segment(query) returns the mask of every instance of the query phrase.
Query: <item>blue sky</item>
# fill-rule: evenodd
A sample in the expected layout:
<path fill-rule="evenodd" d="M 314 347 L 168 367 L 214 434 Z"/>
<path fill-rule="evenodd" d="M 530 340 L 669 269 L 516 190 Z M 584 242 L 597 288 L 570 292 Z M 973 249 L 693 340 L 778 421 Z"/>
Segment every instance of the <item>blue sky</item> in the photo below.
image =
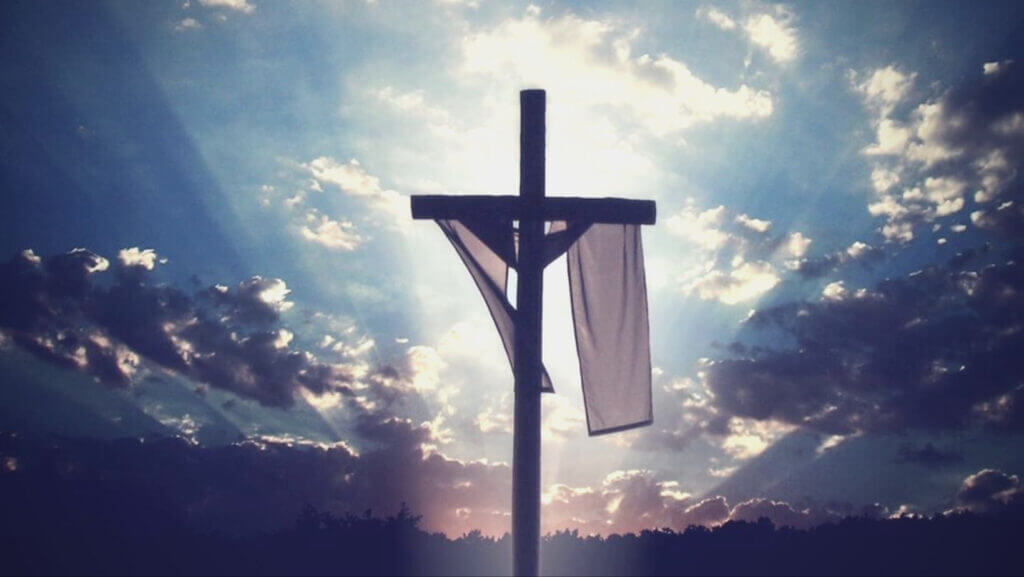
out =
<path fill-rule="evenodd" d="M 570 323 L 564 260 L 546 271 L 545 359 L 558 393 L 544 399 L 544 527 L 606 532 L 771 514 L 809 524 L 855 510 L 939 512 L 956 507 L 956 491 L 973 473 L 992 468 L 1019 485 L 1024 368 L 1014 357 L 1021 325 L 1019 160 L 1024 138 L 1019 36 L 1024 14 L 1016 3 L 730 3 L 262 2 L 258 0 L 191 0 L 184 2 L 4 5 L 0 140 L 5 305 L 1 324 L 5 429 L 79 436 L 179 435 L 203 447 L 249 442 L 344 454 L 356 477 L 406 469 L 400 484 L 376 491 L 371 480 L 330 503 L 338 508 L 409 501 L 431 528 L 455 534 L 474 528 L 500 534 L 507 526 L 512 376 L 497 336 L 471 280 L 437 228 L 408 217 L 409 194 L 513 194 L 517 189 L 518 90 L 535 86 L 548 90 L 548 195 L 647 197 L 658 201 L 659 223 L 645 229 L 655 393 L 655 424 L 648 429 L 587 439 Z"/>

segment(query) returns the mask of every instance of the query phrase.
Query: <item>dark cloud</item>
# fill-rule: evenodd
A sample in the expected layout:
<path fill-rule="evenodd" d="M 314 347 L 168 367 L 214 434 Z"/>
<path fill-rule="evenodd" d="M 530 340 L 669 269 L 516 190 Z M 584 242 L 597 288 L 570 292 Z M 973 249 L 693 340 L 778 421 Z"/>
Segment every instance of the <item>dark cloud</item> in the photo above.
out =
<path fill-rule="evenodd" d="M 41 358 L 86 373 L 109 385 L 128 386 L 136 379 L 160 380 L 161 369 L 175 372 L 204 386 L 219 388 L 272 407 L 289 407 L 299 391 L 340 394 L 358 452 L 347 444 L 317 445 L 297 436 L 257 437 L 230 447 L 196 447 L 184 441 L 130 442 L 115 448 L 77 445 L 74 451 L 83 451 L 81 471 L 96 478 L 123 473 L 131 483 L 142 483 L 141 492 L 164 492 L 200 525 L 247 531 L 290 523 L 306 503 L 334 512 L 395 511 L 402 501 L 425 516 L 427 528 L 457 534 L 475 529 L 499 535 L 508 529 L 510 474 L 507 464 L 451 459 L 434 450 L 439 443 L 431 426 L 395 415 L 422 402 L 412 382 L 418 370 L 408 355 L 376 369 L 355 364 L 323 362 L 289 344 L 293 335 L 281 324 L 281 314 L 290 307 L 284 281 L 254 277 L 235 286 L 197 287 L 192 294 L 157 282 L 148 266 L 109 262 L 89 252 L 79 250 L 43 260 L 29 251 L 0 264 L 0 335 Z M 351 391 L 357 376 L 364 387 L 358 398 Z M 32 452 L 23 452 L 25 463 L 32 461 Z M 125 461 L 103 460 L 108 453 Z"/>
<path fill-rule="evenodd" d="M 995 74 L 981 75 L 915 109 L 916 135 L 909 158 L 924 166 L 919 179 L 924 190 L 903 195 L 907 203 L 961 189 L 970 194 L 972 223 L 994 234 L 999 244 L 986 243 L 960 252 L 945 265 L 934 265 L 906 276 L 884 280 L 872 289 L 853 290 L 838 283 L 818 301 L 785 303 L 756 312 L 747 326 L 771 335 L 778 348 L 733 348 L 729 357 L 707 363 L 706 382 L 719 415 L 780 421 L 833 434 L 920 429 L 953 429 L 981 422 L 1000 428 L 1018 429 L 1022 426 L 1021 391 L 1024 375 L 1024 272 L 1021 268 L 1024 224 L 1024 203 L 1017 165 L 1024 152 L 1024 71 L 1014 63 Z M 792 264 L 803 278 L 819 278 L 849 261 L 872 262 L 881 256 L 880 249 L 857 243 L 846 250 Z M 917 457 L 935 462 L 936 454 L 921 453 Z"/>
<path fill-rule="evenodd" d="M 40 495 L 73 487 L 106 487 L 104 494 L 144 495 L 147 502 L 190 527 L 206 531 L 246 534 L 277 531 L 292 525 L 298 513 L 308 506 L 335 514 L 373 512 L 379 515 L 395 514 L 402 502 L 422 517 L 425 529 L 455 536 L 477 529 L 488 535 L 500 535 L 509 530 L 510 469 L 506 464 L 450 459 L 428 449 L 433 440 L 427 427 L 406 420 L 363 414 L 359 429 L 376 447 L 359 453 L 342 443 L 319 444 L 287 439 L 251 439 L 224 446 L 204 447 L 179 438 L 120 439 L 111 441 L 60 439 L 41 440 L 0 433 L 0 462 L 10 464 L 0 475 L 9 486 L 30 487 Z M 659 481 L 648 471 L 612 472 L 600 486 L 575 488 L 559 485 L 546 489 L 543 510 L 544 532 L 567 529 L 602 535 L 666 528 L 681 531 L 692 525 L 714 527 L 733 521 L 756 522 L 765 517 L 777 527 L 810 528 L 851 516 L 879 519 L 890 517 L 890 510 L 879 504 L 856 508 L 848 504 L 800 505 L 760 497 L 731 505 L 721 496 L 695 500 L 672 481 Z M 987 469 L 966 479 L 957 497 L 966 510 L 985 513 L 999 512 L 1020 502 L 1023 492 L 1018 477 Z"/>
<path fill-rule="evenodd" d="M 297 390 L 304 388 L 318 395 L 330 391 L 348 393 L 353 371 L 345 365 L 320 362 L 309 353 L 289 347 L 292 334 L 279 324 L 280 314 L 291 306 L 284 280 L 254 277 L 231 288 L 219 285 L 202 290 L 194 297 L 176 288 L 151 282 L 150 268 L 131 262 L 114 264 L 113 279 L 94 280 L 112 265 L 107 259 L 83 249 L 42 259 L 27 250 L 0 265 L 0 329 L 10 333 L 13 341 L 47 361 L 87 372 L 102 382 L 119 386 L 128 386 L 143 360 L 198 381 L 255 400 L 266 406 L 289 407 Z"/>
<path fill-rule="evenodd" d="M 975 267 L 984 263 L 984 259 L 992 253 L 993 245 L 990 243 L 986 243 L 978 247 L 970 248 L 959 251 L 947 261 L 947 266 L 952 269 L 961 269 L 970 266 Z"/>
<path fill-rule="evenodd" d="M 545 530 L 574 529 L 586 534 L 637 533 L 644 530 L 667 528 L 681 531 L 690 526 L 715 527 L 731 521 L 756 522 L 765 517 L 778 527 L 786 526 L 804 529 L 858 514 L 849 507 L 842 513 L 834 511 L 832 507 L 798 507 L 786 502 L 760 498 L 742 501 L 732 507 L 724 496 L 713 496 L 698 500 L 685 493 L 672 481 L 659 481 L 648 470 L 616 471 L 607 476 L 599 487 L 573 488 L 558 484 L 550 489 L 545 497 L 544 518 Z M 879 517 L 888 516 L 888 510 L 876 505 L 882 512 L 864 509 Z"/>
<path fill-rule="evenodd" d="M 964 160 L 954 164 L 948 169 L 973 176 L 983 190 L 974 197 L 977 205 L 970 215 L 971 222 L 979 228 L 995 233 L 999 238 L 1013 242 L 1018 246 L 1024 244 L 1024 188 L 1019 178 L 1019 163 L 1024 154 L 1024 71 L 1018 63 L 1012 63 L 999 73 L 984 76 L 982 82 L 966 85 L 950 91 L 944 101 L 940 138 L 948 148 L 966 151 Z M 1017 257 L 1021 256 L 1018 248 Z"/>
<path fill-rule="evenodd" d="M 984 74 L 974 77 L 974 81 L 960 84 L 948 91 L 941 100 L 944 115 L 936 124 L 934 137 L 949 149 L 971 151 L 987 151 L 997 147 L 1007 147 L 1013 158 L 1020 158 L 1021 147 L 1024 143 L 1024 126 L 1019 125 L 1014 116 L 1021 112 L 1024 101 L 1024 71 L 1018 62 L 1007 65 L 999 74 Z"/>
<path fill-rule="evenodd" d="M 876 520 L 888 518 L 891 514 L 888 508 L 878 503 L 874 503 L 866 505 L 860 508 L 859 515 L 864 518 Z"/>
<path fill-rule="evenodd" d="M 872 291 L 848 291 L 836 298 L 784 304 L 756 312 L 747 323 L 756 329 L 778 331 L 795 345 L 784 349 L 756 349 L 748 356 L 712 361 L 706 366 L 707 385 L 715 396 L 714 404 L 723 414 L 764 420 L 773 419 L 838 435 L 869 431 L 897 431 L 909 428 L 944 429 L 962 427 L 978 417 L 1009 420 L 1019 413 L 1008 409 L 1014 398 L 1001 402 L 1002 396 L 1014 392 L 1024 378 L 1024 359 L 1018 354 L 1024 345 L 1024 273 L 1020 264 L 1011 261 L 974 270 L 932 267 L 901 278 L 885 280 Z"/>
<path fill-rule="evenodd" d="M 962 232 L 968 223 L 1018 242 L 1024 239 L 1018 224 L 1023 214 L 1019 164 L 1024 152 L 1024 108 L 1021 97 L 1024 92 L 1024 71 L 1018 63 L 1007 62 L 995 72 L 980 70 L 933 99 L 909 108 L 907 117 L 893 125 L 892 119 L 880 118 L 878 126 L 898 126 L 907 130 L 908 139 L 905 143 L 889 142 L 891 149 L 876 157 L 875 170 L 884 175 L 875 182 L 879 195 L 868 209 L 888 221 L 880 230 L 887 240 L 905 242 L 912 240 L 917 225 L 948 219 L 958 227 L 954 232 Z M 943 225 L 933 225 L 936 233 Z"/>
<path fill-rule="evenodd" d="M 801 259 L 794 264 L 794 270 L 802 279 L 814 279 L 823 277 L 835 271 L 841 263 L 840 258 L 841 253 L 833 253 L 818 257 Z"/>
<path fill-rule="evenodd" d="M 766 518 L 772 521 L 775 526 L 780 527 L 786 526 L 801 529 L 805 529 L 828 522 L 838 521 L 840 517 L 835 514 L 825 510 L 815 511 L 809 509 L 797 510 L 788 503 L 764 499 L 755 499 L 736 505 L 730 514 L 728 519 L 755 522 L 762 518 Z"/>
<path fill-rule="evenodd" d="M 208 288 L 202 294 L 216 304 L 230 318 L 238 322 L 256 324 L 271 324 L 278 321 L 280 313 L 291 308 L 291 304 L 284 299 L 290 291 L 282 279 L 269 279 L 254 275 L 251 279 L 239 283 L 233 291 L 222 285 L 216 285 Z"/>
<path fill-rule="evenodd" d="M 908 445 L 901 446 L 898 452 L 896 461 L 900 463 L 911 463 L 936 468 L 958 463 L 963 462 L 963 455 L 954 451 L 937 448 L 931 443 L 926 443 L 924 447 L 918 448 Z"/>
<path fill-rule="evenodd" d="M 675 521 L 675 527 L 702 526 L 709 527 L 720 523 L 729 518 L 730 510 L 727 500 L 722 496 L 707 498 L 687 507 L 679 513 Z"/>
<path fill-rule="evenodd" d="M 973 196 L 976 205 L 970 216 L 973 224 L 1019 244 L 1024 241 L 1024 234 L 1020 225 L 1024 214 L 1022 187 L 1019 177 L 1019 161 L 1024 155 L 1024 71 L 1018 63 L 1012 63 L 996 74 L 985 74 L 978 81 L 965 83 L 948 91 L 941 100 L 941 116 L 935 121 L 935 140 L 948 150 L 962 151 L 953 160 L 938 169 L 947 174 L 954 174 L 974 183 L 981 190 Z"/>
<path fill-rule="evenodd" d="M 956 496 L 959 504 L 964 508 L 971 511 L 985 513 L 998 513 L 1013 509 L 1019 509 L 1024 507 L 1024 488 L 1018 475 L 1009 475 L 998 470 L 985 469 L 975 474 L 971 475 L 964 480 Z"/>
<path fill-rule="evenodd" d="M 1014 389 L 990 401 L 981 404 L 976 407 L 976 411 L 986 424 L 997 430 L 1012 431 L 1019 431 L 1024 430 L 1024 385 L 1020 385 Z"/>
<path fill-rule="evenodd" d="M 44 267 L 47 273 L 49 293 L 55 298 L 80 299 L 85 298 L 89 289 L 89 277 L 92 273 L 103 271 L 109 268 L 109 261 L 102 257 L 85 249 L 77 248 L 63 254 L 56 255 L 44 261 Z M 18 258 L 26 261 L 26 256 L 23 252 Z"/>
<path fill-rule="evenodd" d="M 1019 225 L 1024 219 L 1024 197 L 1019 188 L 1012 196 L 1014 200 L 1007 200 L 993 208 L 984 209 L 973 212 L 971 216 L 973 223 L 980 228 L 990 230 L 1004 237 L 1011 238 L 1018 243 L 1024 243 L 1024 229 Z"/>
<path fill-rule="evenodd" d="M 506 464 L 448 459 L 424 447 L 432 439 L 426 428 L 401 419 L 366 416 L 361 432 L 376 448 L 358 453 L 344 444 L 317 444 L 282 438 L 274 440 L 252 439 L 223 446 L 202 447 L 179 438 L 126 439 L 107 441 L 80 439 L 35 439 L 0 433 L 0 462 L 16 463 L 17 467 L 4 472 L 6 482 L 20 484 L 70 483 L 79 486 L 103 486 L 135 495 L 146 495 L 148 500 L 197 529 L 243 534 L 279 530 L 291 526 L 304 507 L 311 506 L 323 511 L 361 514 L 368 508 L 381 515 L 394 514 L 403 502 L 423 517 L 426 529 L 457 535 L 475 528 L 497 536 L 508 530 L 507 508 L 510 501 L 510 471 Z"/>
<path fill-rule="evenodd" d="M 883 259 L 885 253 L 881 248 L 858 242 L 843 250 L 816 257 L 799 259 L 793 263 L 792 268 L 803 280 L 821 278 L 834 272 L 842 266 L 851 263 L 857 263 L 864 267 L 869 267 Z"/>

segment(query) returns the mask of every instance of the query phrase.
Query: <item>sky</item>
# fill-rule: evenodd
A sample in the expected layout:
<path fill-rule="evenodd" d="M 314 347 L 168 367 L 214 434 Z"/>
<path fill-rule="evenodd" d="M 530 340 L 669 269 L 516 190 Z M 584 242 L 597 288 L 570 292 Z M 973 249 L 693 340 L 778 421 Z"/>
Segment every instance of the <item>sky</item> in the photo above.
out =
<path fill-rule="evenodd" d="M 0 295 L 0 430 L 21 435 L 96 440 L 178 438 L 208 464 L 243 453 L 262 489 L 232 491 L 238 479 L 195 465 L 224 496 L 265 505 L 259 516 L 235 518 L 192 503 L 196 524 L 241 530 L 289 525 L 307 501 L 335 511 L 394 511 L 405 501 L 431 531 L 500 535 L 509 529 L 512 373 L 473 280 L 436 226 L 409 216 L 412 194 L 514 194 L 518 189 L 518 91 L 533 87 L 547 90 L 547 195 L 655 199 L 659 222 L 644 229 L 656 420 L 650 428 L 588 438 L 572 332 L 564 257 L 545 270 L 544 359 L 556 389 L 543 403 L 543 527 L 601 534 L 764 517 L 804 527 L 850 514 L 882 516 L 996 507 L 1023 494 L 1024 298 L 1021 157 L 1024 147 L 1024 7 L 1015 2 L 787 3 L 388 1 L 179 0 L 143 2 L 0 4 Z M 5 475 L 32 465 L 31 453 L 3 454 Z"/>

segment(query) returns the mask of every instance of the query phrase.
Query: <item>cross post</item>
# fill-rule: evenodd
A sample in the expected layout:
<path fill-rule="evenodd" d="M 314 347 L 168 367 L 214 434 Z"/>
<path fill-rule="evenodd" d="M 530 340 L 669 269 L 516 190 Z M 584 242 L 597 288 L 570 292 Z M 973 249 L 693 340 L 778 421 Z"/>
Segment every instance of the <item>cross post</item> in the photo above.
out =
<path fill-rule="evenodd" d="M 545 254 L 545 222 L 554 220 L 627 224 L 654 224 L 656 216 L 655 202 L 609 198 L 545 198 L 545 119 L 546 99 L 544 90 L 521 90 L 520 183 L 518 196 L 462 196 L 416 195 L 411 200 L 413 219 L 469 219 L 485 217 L 505 221 L 519 221 L 519 243 L 515 267 L 517 271 L 517 294 L 515 306 L 515 367 L 512 506 L 513 573 L 517 576 L 538 576 L 540 533 L 542 343 L 543 272 L 548 260 Z"/>
<path fill-rule="evenodd" d="M 545 194 L 545 93 L 540 90 L 521 91 L 520 178 L 520 195 L 522 210 L 519 221 L 519 265 L 517 271 L 515 374 L 513 440 L 512 532 L 513 538 L 513 575 L 538 575 L 540 524 L 542 314 L 545 221 L 542 212 Z"/>

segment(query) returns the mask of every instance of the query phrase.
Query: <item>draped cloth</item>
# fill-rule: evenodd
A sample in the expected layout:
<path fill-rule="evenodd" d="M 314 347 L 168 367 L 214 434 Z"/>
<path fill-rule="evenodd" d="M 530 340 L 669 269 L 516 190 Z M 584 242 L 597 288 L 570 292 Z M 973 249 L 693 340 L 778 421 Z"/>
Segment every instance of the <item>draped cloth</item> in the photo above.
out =
<path fill-rule="evenodd" d="M 589 435 L 593 436 L 648 425 L 653 421 L 647 299 L 640 225 L 602 224 L 557 221 L 552 223 L 545 240 L 545 266 L 567 251 L 568 269 L 574 326 Z M 468 220 L 437 220 L 439 225 L 466 266 L 483 297 L 497 328 L 513 370 L 515 361 L 515 310 L 507 299 L 508 267 L 516 265 L 517 241 L 511 222 L 485 218 Z M 542 391 L 553 392 L 550 377 L 545 368 L 542 372 Z"/>
<path fill-rule="evenodd" d="M 589 435 L 610 433 L 651 424 L 653 420 L 648 312 L 643 253 L 639 225 L 593 224 L 568 250 L 569 287 Z"/>
<path fill-rule="evenodd" d="M 466 266 L 483 297 L 497 329 L 513 371 L 515 370 L 515 328 L 514 319 L 516 312 L 509 302 L 507 296 L 508 266 L 514 263 L 516 253 L 512 225 L 509 221 L 482 219 L 468 223 L 456 220 L 437 220 L 439 225 Z M 553 392 L 551 380 L 546 370 L 542 366 L 542 391 Z"/>

